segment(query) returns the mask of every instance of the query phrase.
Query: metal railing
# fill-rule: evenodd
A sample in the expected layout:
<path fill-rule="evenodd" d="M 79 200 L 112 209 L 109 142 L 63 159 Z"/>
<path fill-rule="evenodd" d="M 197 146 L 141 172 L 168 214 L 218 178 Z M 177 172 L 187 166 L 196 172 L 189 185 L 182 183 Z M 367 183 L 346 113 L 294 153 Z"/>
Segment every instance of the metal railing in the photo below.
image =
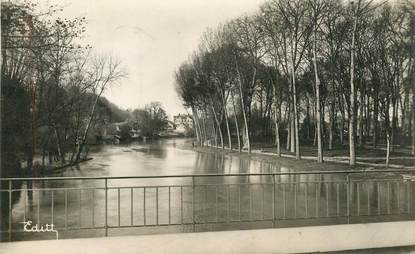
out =
<path fill-rule="evenodd" d="M 412 174 L 415 170 L 372 170 L 368 171 L 342 171 L 286 172 L 247 174 L 218 174 L 108 177 L 53 177 L 31 178 L 0 178 L 0 194 L 8 206 L 3 213 L 1 234 L 8 234 L 7 240 L 11 241 L 14 234 L 22 233 L 22 221 L 31 220 L 35 224 L 54 224 L 58 231 L 81 230 L 102 230 L 106 237 L 111 229 L 177 226 L 194 231 L 201 231 L 205 225 L 222 225 L 220 229 L 236 223 L 240 229 L 244 223 L 266 222 L 270 227 L 283 226 L 284 222 L 307 222 L 306 225 L 315 225 L 323 223 L 333 224 L 363 222 L 370 218 L 376 218 L 381 221 L 394 220 L 409 220 L 415 218 L 415 185 L 411 177 L 401 173 Z"/>

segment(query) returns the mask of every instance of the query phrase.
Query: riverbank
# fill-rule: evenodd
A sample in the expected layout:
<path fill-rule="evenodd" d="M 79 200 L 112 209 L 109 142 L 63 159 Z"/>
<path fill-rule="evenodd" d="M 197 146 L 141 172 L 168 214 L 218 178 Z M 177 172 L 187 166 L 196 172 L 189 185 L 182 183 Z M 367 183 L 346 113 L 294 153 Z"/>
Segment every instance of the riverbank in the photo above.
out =
<path fill-rule="evenodd" d="M 301 160 L 295 160 L 295 154 L 283 149 L 280 157 L 278 157 L 275 148 L 268 145 L 259 146 L 257 143 L 251 151 L 250 155 L 245 149 L 241 153 L 236 149 L 229 150 L 228 148 L 200 146 L 188 147 L 185 148 L 201 152 L 220 153 L 231 156 L 236 156 L 240 158 L 246 158 L 271 163 L 279 163 L 280 165 L 300 171 L 314 171 L 345 170 L 354 170 L 385 169 L 385 156 L 382 147 L 376 149 L 364 148 L 358 148 L 357 153 L 357 162 L 355 166 L 349 166 L 348 153 L 347 148 L 338 148 L 328 151 L 324 151 L 324 163 L 321 164 L 316 162 L 316 148 L 312 147 L 301 147 L 302 155 Z M 410 155 L 410 150 L 405 148 L 396 148 L 390 158 L 389 169 L 415 169 L 415 156 Z"/>
<path fill-rule="evenodd" d="M 35 164 L 32 169 L 25 167 L 17 171 L 6 173 L 8 172 L 4 172 L 4 176 L 3 174 L 2 177 L 24 177 L 45 176 L 49 176 L 54 174 L 61 173 L 67 169 L 67 168 L 77 166 L 82 163 L 89 161 L 94 159 L 92 157 L 88 157 L 76 162 L 71 162 L 63 164 L 59 163 L 50 164 L 42 166 L 43 165 Z"/>
<path fill-rule="evenodd" d="M 277 163 L 285 167 L 292 169 L 296 171 L 318 171 L 341 170 L 361 170 L 367 168 L 361 165 L 351 166 L 342 164 L 334 162 L 328 162 L 321 164 L 309 159 L 295 160 L 295 158 L 288 157 L 284 155 L 282 157 L 278 157 L 274 154 L 265 152 L 262 152 L 258 150 L 253 150 L 250 155 L 246 150 L 240 153 L 236 150 L 231 150 L 227 149 L 223 150 L 221 148 L 211 147 L 195 147 L 191 149 L 198 152 L 219 153 L 217 152 L 230 156 L 235 156 L 241 158 L 250 159 L 268 163 Z"/>

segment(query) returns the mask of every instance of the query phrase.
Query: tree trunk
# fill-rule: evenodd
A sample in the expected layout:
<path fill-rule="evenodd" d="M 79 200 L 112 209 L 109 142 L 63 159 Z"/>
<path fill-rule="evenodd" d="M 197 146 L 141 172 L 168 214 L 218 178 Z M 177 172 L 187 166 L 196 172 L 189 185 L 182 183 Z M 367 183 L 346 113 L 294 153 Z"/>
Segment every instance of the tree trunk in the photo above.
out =
<path fill-rule="evenodd" d="M 386 143 L 386 161 L 385 163 L 387 168 L 389 165 L 389 158 L 391 150 L 391 126 L 392 125 L 389 113 L 390 111 L 390 102 L 389 97 L 387 97 L 383 108 L 384 120 L 385 133 Z"/>
<path fill-rule="evenodd" d="M 228 146 L 231 151 L 232 149 L 232 144 L 230 128 L 229 124 L 227 108 L 226 109 L 226 104 L 225 102 L 224 108 L 225 122 L 227 130 L 228 140 Z"/>
<path fill-rule="evenodd" d="M 401 127 L 399 137 L 399 143 L 401 147 L 405 144 L 403 144 L 404 139 L 408 137 L 407 134 L 407 118 L 407 99 L 409 99 L 409 95 L 408 94 L 407 89 L 404 89 L 404 99 L 403 104 L 401 98 L 399 99 L 401 112 Z"/>
<path fill-rule="evenodd" d="M 413 117 L 415 112 L 411 110 L 409 111 L 408 122 L 408 137 L 413 137 L 412 132 L 412 127 L 414 123 L 411 121 L 413 121 Z M 409 105 L 409 108 L 411 108 L 411 105 Z"/>
<path fill-rule="evenodd" d="M 42 146 L 42 167 L 43 169 L 45 165 L 46 151 L 46 147 L 44 146 Z"/>
<path fill-rule="evenodd" d="M 204 144 L 205 139 L 204 138 L 201 124 L 200 119 L 198 114 L 198 110 L 196 108 L 195 113 L 195 118 L 198 131 L 200 140 L 200 145 L 203 146 Z"/>
<path fill-rule="evenodd" d="M 360 94 L 360 99 L 359 116 L 359 146 L 362 147 L 363 145 L 363 122 L 364 102 L 364 98 L 363 91 L 361 91 Z"/>
<path fill-rule="evenodd" d="M 310 101 L 309 97 L 307 97 L 306 104 L 306 111 L 307 127 L 307 139 L 309 142 L 311 137 L 310 132 L 311 128 L 310 127 L 311 123 L 310 106 Z"/>
<path fill-rule="evenodd" d="M 355 121 L 355 96 L 356 96 L 354 80 L 354 65 L 355 43 L 355 37 L 357 26 L 357 17 L 354 17 L 354 22 L 352 36 L 351 54 L 350 69 L 350 85 L 351 89 L 350 100 L 350 108 L 349 131 L 349 164 L 353 166 L 354 165 L 356 164 L 355 145 L 355 135 L 354 131 Z"/>
<path fill-rule="evenodd" d="M 204 138 L 204 142 L 208 141 L 208 137 L 206 136 L 208 136 L 206 123 L 206 116 L 207 116 L 206 112 L 201 112 L 203 113 L 202 116 L 203 114 L 202 118 L 203 130 L 202 128 Z M 209 143 L 207 143 L 208 147 L 210 144 L 210 140 L 209 138 Z"/>
<path fill-rule="evenodd" d="M 225 122 L 227 131 L 228 139 L 228 146 L 231 151 L 232 149 L 232 144 L 230 130 L 228 118 L 227 105 L 224 93 L 222 87 L 223 87 L 218 81 L 217 87 L 216 85 L 219 94 L 220 94 L 222 105 L 223 110 L 225 118 Z"/>
<path fill-rule="evenodd" d="M 339 130 L 340 129 L 339 133 L 340 137 L 340 143 L 342 147 L 344 144 L 344 134 L 345 120 L 345 116 L 344 112 L 342 112 L 341 123 L 340 122 L 340 126 Z"/>
<path fill-rule="evenodd" d="M 64 153 L 63 151 L 61 138 L 59 134 L 59 132 L 56 126 L 54 126 L 54 130 L 57 141 L 57 145 L 58 155 L 61 161 L 61 163 L 65 163 L 66 162 L 65 159 Z"/>
<path fill-rule="evenodd" d="M 293 94 L 293 98 L 294 118 L 294 123 L 295 143 L 295 147 L 296 159 L 299 160 L 301 159 L 299 141 L 299 126 L 297 98 L 296 85 L 295 78 L 294 63 L 292 63 L 292 80 Z"/>
<path fill-rule="evenodd" d="M 232 103 L 234 114 L 234 119 L 236 128 L 237 136 L 238 147 L 238 151 L 241 152 L 242 149 L 241 144 L 240 135 L 240 131 L 237 116 L 236 112 L 236 108 L 234 98 L 234 94 L 232 89 L 231 91 L 231 95 Z"/>
<path fill-rule="evenodd" d="M 212 118 L 212 129 L 214 141 L 214 147 L 216 147 L 217 149 L 218 145 L 217 132 L 216 127 L 215 120 L 216 119 Z"/>
<path fill-rule="evenodd" d="M 409 75 L 412 75 L 412 78 L 409 80 L 412 80 L 412 113 L 411 111 L 412 119 L 411 123 L 412 125 L 412 155 L 414 155 L 415 157 L 415 66 L 415 58 L 414 60 L 415 54 L 415 27 L 414 27 L 415 22 L 415 18 L 412 14 L 411 24 L 414 25 L 412 26 L 411 37 L 411 55 L 410 53 L 412 65 L 411 66 L 411 71 Z"/>
<path fill-rule="evenodd" d="M 342 99 L 340 98 L 338 98 L 338 103 L 341 115 L 339 130 L 339 133 L 340 143 L 343 148 L 344 142 L 344 136 L 345 118 L 345 107 Z M 338 84 L 338 82 L 335 83 Z"/>
<path fill-rule="evenodd" d="M 216 111 L 214 107 L 213 101 L 211 98 L 211 108 L 214 116 L 214 120 L 216 123 L 219 134 L 221 144 L 221 148 L 224 149 L 223 135 L 221 127 L 217 117 Z"/>
<path fill-rule="evenodd" d="M 375 92 L 373 103 L 374 105 L 373 104 L 374 109 L 373 114 L 373 147 L 375 148 L 377 147 L 378 137 L 378 126 L 379 108 L 379 102 L 377 94 L 377 92 Z"/>
<path fill-rule="evenodd" d="M 392 120 L 391 133 L 390 144 L 391 148 L 391 152 L 393 152 L 394 148 L 394 144 L 396 143 L 396 135 L 397 117 L 397 103 L 396 98 L 394 98 L 392 103 Z M 396 96 L 395 93 L 393 95 L 394 97 Z"/>
<path fill-rule="evenodd" d="M 325 117 L 326 115 L 325 109 L 325 105 L 324 101 L 321 101 L 321 115 L 320 113 L 321 119 L 321 134 L 322 146 L 324 146 L 324 141 L 326 136 L 326 132 L 327 132 L 325 123 L 326 123 Z"/>
<path fill-rule="evenodd" d="M 104 90 L 103 88 L 97 96 L 96 94 L 96 98 L 92 107 L 89 117 L 87 125 L 84 132 L 83 136 L 79 145 L 79 146 L 75 161 L 80 161 L 80 156 L 85 145 L 88 134 L 95 114 L 95 109 L 99 99 Z"/>
<path fill-rule="evenodd" d="M 415 155 L 415 79 L 414 77 L 413 86 L 413 93 L 412 98 L 413 96 L 412 109 L 412 142 L 412 155 Z"/>
<path fill-rule="evenodd" d="M 287 131 L 286 146 L 286 150 L 290 150 L 291 146 L 290 142 L 291 136 L 291 120 L 290 111 L 288 108 L 286 111 L 288 110 L 288 116 L 286 120 L 287 124 Z"/>
<path fill-rule="evenodd" d="M 415 69 L 415 65 L 414 61 L 415 61 L 414 57 L 415 53 L 415 29 L 413 26 L 411 36 L 411 45 L 412 43 L 411 52 L 412 66 L 411 71 L 412 79 L 412 113 L 411 111 L 412 119 L 412 155 L 414 155 L 415 157 Z M 415 24 L 415 18 L 413 15 L 412 18 L 412 24 Z"/>
<path fill-rule="evenodd" d="M 330 107 L 329 124 L 329 150 L 331 150 L 333 149 L 334 133 L 334 129 L 333 131 L 335 120 L 334 121 L 335 111 L 335 105 L 334 101 L 332 101 Z"/>
<path fill-rule="evenodd" d="M 194 129 L 196 133 L 198 143 L 202 146 L 203 146 L 203 140 L 201 130 L 199 119 L 197 113 L 197 111 L 193 106 L 191 107 L 194 121 Z"/>
<path fill-rule="evenodd" d="M 391 136 L 388 130 L 387 129 L 386 137 L 386 141 L 387 145 L 386 150 L 386 165 L 385 165 L 387 169 L 389 166 L 389 161 L 391 149 L 391 139 L 390 135 Z"/>
<path fill-rule="evenodd" d="M 279 132 L 279 124 L 278 109 L 277 102 L 273 102 L 275 103 L 275 138 L 277 150 L 277 156 L 280 157 L 281 157 L 280 139 Z M 276 96 L 275 97 L 276 99 Z"/>
<path fill-rule="evenodd" d="M 243 115 L 245 128 L 245 135 L 247 144 L 246 144 L 248 149 L 248 153 L 251 153 L 251 149 L 249 131 L 248 122 L 246 114 L 245 106 L 243 96 L 242 83 L 242 79 L 237 62 L 236 61 L 237 70 L 238 74 L 240 98 L 241 102 L 241 107 Z M 245 147 L 245 144 L 244 145 Z"/>
<path fill-rule="evenodd" d="M 370 135 L 371 122 L 370 103 L 370 97 L 368 93 L 366 93 L 366 115 L 365 120 L 366 118 L 365 131 L 365 137 L 364 144 L 368 143 L 367 142 L 367 139 Z"/>
<path fill-rule="evenodd" d="M 315 81 L 316 103 L 316 111 L 317 133 L 317 162 L 322 164 L 323 160 L 322 144 L 321 121 L 321 110 L 320 105 L 321 107 L 320 98 L 320 80 L 318 75 L 316 49 L 317 39 L 316 35 L 317 25 L 317 20 L 315 20 L 314 28 L 313 53 L 313 61 L 314 69 Z M 298 139 L 298 129 L 296 134 Z M 299 158 L 299 153 L 298 151 L 297 157 Z M 298 128 L 298 124 L 296 124 L 296 128 Z M 296 101 L 295 98 L 294 101 Z M 294 77 L 293 80 L 294 82 Z"/>
<path fill-rule="evenodd" d="M 295 131 L 294 118 L 292 114 L 290 114 L 290 150 L 293 154 L 295 151 Z"/>

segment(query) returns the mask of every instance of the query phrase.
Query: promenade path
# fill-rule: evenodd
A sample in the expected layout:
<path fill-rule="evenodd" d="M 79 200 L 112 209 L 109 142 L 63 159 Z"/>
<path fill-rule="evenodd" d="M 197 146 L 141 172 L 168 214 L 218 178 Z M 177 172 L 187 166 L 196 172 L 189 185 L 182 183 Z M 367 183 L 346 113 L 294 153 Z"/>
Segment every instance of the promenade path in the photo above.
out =
<path fill-rule="evenodd" d="M 252 230 L 193 233 L 114 237 L 59 240 L 30 241 L 6 243 L 0 244 L 0 253 L 15 254 L 21 253 L 42 254 L 47 253 L 62 254 L 95 253 L 106 254 L 115 253 L 119 254 L 152 253 L 158 254 L 165 253 L 183 254 L 212 253 L 226 254 L 263 253 L 291 253 L 347 251 L 343 253 L 354 253 L 349 250 L 360 250 L 356 253 L 415 253 L 415 220 L 406 222 L 394 222 L 322 226 Z"/>

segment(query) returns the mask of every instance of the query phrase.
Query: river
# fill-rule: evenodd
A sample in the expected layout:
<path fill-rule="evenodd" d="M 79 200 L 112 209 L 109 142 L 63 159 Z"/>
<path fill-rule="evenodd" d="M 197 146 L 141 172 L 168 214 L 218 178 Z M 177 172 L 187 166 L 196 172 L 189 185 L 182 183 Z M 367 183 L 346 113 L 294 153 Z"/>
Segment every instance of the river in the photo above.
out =
<path fill-rule="evenodd" d="M 103 236 L 106 216 L 111 235 L 149 233 L 215 230 L 262 227 L 269 227 L 273 217 L 280 218 L 279 222 L 300 220 L 318 218 L 318 224 L 331 223 L 344 223 L 347 216 L 347 187 L 345 175 L 302 175 L 300 176 L 278 176 L 273 179 L 269 176 L 233 177 L 212 177 L 196 178 L 192 183 L 192 178 L 134 179 L 112 180 L 108 181 L 109 190 L 105 199 L 104 180 L 30 181 L 22 181 L 13 195 L 13 240 L 52 239 L 53 233 L 19 233 L 22 229 L 22 221 L 30 220 L 39 224 L 53 223 L 60 231 L 60 238 Z M 276 162 L 271 163 L 212 151 L 200 152 L 189 149 L 192 143 L 192 139 L 163 139 L 152 141 L 94 147 L 89 155 L 94 159 L 83 163 L 77 167 L 67 168 L 56 176 L 114 177 L 127 176 L 150 176 L 247 173 L 291 172 L 292 169 L 282 166 Z M 413 192 L 414 186 L 394 181 L 386 182 L 354 183 L 351 192 L 351 214 L 364 215 L 402 213 L 413 207 L 413 202 L 403 206 Z M 8 227 L 4 225 L 9 218 L 2 218 L 3 229 Z M 161 224 L 172 224 L 168 227 L 157 227 Z M 108 200 L 106 210 L 104 201 Z M 193 228 L 194 221 L 198 225 Z"/>

